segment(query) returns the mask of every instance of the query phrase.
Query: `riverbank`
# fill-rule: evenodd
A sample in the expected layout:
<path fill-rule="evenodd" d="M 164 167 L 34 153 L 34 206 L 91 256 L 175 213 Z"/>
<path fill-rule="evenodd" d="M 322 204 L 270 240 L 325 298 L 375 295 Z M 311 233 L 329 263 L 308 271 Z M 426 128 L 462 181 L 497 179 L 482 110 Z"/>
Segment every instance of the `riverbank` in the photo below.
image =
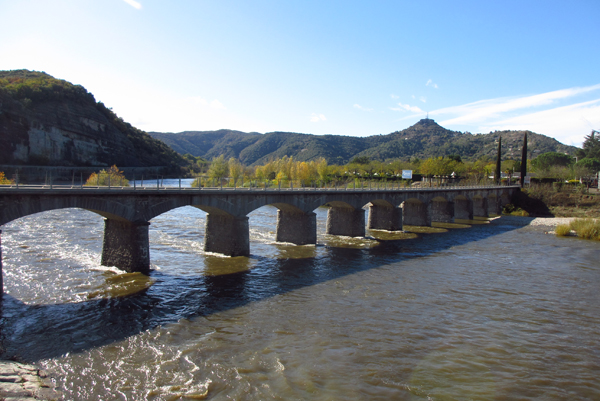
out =
<path fill-rule="evenodd" d="M 3 401 L 17 400 L 21 401 L 32 400 L 56 400 L 60 398 L 60 393 L 53 389 L 52 383 L 44 371 L 39 369 L 35 366 L 12 361 L 0 360 L 0 400 Z"/>

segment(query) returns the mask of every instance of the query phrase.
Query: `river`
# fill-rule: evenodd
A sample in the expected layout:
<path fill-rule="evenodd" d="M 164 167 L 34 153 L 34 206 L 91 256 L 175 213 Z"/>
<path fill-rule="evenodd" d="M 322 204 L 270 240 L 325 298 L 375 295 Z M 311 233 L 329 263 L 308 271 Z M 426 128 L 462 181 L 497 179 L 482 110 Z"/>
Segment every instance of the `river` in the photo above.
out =
<path fill-rule="evenodd" d="M 275 243 L 276 208 L 263 207 L 250 214 L 251 257 L 230 258 L 203 253 L 204 212 L 185 206 L 152 219 L 150 229 L 152 270 L 149 277 L 99 265 L 103 232 L 103 219 L 94 213 L 76 209 L 55 210 L 23 218 L 2 226 L 5 295 L 0 310 L 0 349 L 2 355 L 37 364 L 47 371 L 66 400 L 160 400 L 193 399 L 228 400 L 581 400 L 600 399 L 600 243 L 545 234 L 539 227 L 521 226 L 506 217 L 485 224 L 451 225 L 435 228 L 406 227 L 406 233 L 367 232 L 367 238 L 338 238 L 325 235 L 326 208 L 317 209 L 318 245 L 298 246 Z"/>

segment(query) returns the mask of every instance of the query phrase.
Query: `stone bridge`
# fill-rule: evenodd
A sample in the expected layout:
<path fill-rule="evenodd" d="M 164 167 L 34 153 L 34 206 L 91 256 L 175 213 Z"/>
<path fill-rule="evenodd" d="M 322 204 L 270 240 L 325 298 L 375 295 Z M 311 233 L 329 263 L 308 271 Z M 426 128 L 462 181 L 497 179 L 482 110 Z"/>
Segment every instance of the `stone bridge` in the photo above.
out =
<path fill-rule="evenodd" d="M 62 208 L 80 208 L 94 212 L 105 218 L 104 242 L 101 260 L 102 265 L 115 266 L 126 271 L 148 273 L 150 264 L 148 231 L 151 219 L 170 210 L 184 206 L 192 206 L 207 212 L 204 243 L 205 251 L 234 256 L 246 256 L 250 255 L 248 213 L 265 205 L 275 206 L 278 210 L 276 241 L 300 245 L 317 243 L 315 208 L 323 206 L 329 207 L 326 228 L 326 234 L 356 237 L 365 235 L 365 229 L 402 230 L 403 225 L 429 226 L 433 222 L 452 222 L 456 219 L 470 220 L 474 217 L 485 217 L 500 213 L 502 206 L 508 203 L 513 192 L 520 190 L 517 186 L 459 187 L 411 189 L 378 189 L 374 190 L 356 189 L 247 189 L 135 188 L 37 187 L 13 187 L 0 187 L 0 225 L 31 214 Z M 368 209 L 368 219 L 365 219 L 364 209 Z M 1 285 L 1 256 L 0 252 L 0 289 Z"/>

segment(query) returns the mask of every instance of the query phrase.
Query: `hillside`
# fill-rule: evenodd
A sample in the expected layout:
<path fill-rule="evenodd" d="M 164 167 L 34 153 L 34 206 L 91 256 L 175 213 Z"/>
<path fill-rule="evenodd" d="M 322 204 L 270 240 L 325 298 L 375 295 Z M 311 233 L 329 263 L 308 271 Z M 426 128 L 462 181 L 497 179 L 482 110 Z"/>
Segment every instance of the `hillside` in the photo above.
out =
<path fill-rule="evenodd" d="M 45 73 L 25 70 L 0 71 L 0 135 L 3 145 L 0 149 L 0 164 L 51 166 L 109 166 L 115 164 L 121 167 L 137 167 L 166 166 L 166 171 L 177 171 L 179 165 L 187 164 L 182 157 L 162 142 L 135 128 L 125 122 L 100 102 L 96 102 L 94 96 L 81 86 L 57 79 Z"/>
<path fill-rule="evenodd" d="M 152 136 L 163 141 L 181 153 L 189 153 L 209 159 L 223 154 L 226 158 L 233 157 L 237 158 L 246 165 L 261 164 L 268 160 L 292 155 L 296 160 L 305 161 L 323 157 L 330 163 L 343 164 L 358 156 L 366 156 L 374 160 L 425 158 L 434 156 L 459 155 L 466 160 L 476 160 L 483 157 L 496 158 L 498 137 L 502 137 L 502 159 L 520 159 L 522 142 L 524 133 L 528 133 L 528 158 L 532 159 L 545 152 L 558 152 L 572 154 L 579 148 L 562 144 L 553 138 L 528 131 L 497 131 L 486 134 L 471 134 L 449 130 L 441 126 L 431 119 L 423 119 L 414 125 L 403 130 L 384 135 L 364 137 L 355 137 L 332 135 L 315 135 L 295 133 L 277 132 L 262 134 L 227 130 L 213 131 L 190 131 L 179 133 L 163 133 L 149 132 Z"/>

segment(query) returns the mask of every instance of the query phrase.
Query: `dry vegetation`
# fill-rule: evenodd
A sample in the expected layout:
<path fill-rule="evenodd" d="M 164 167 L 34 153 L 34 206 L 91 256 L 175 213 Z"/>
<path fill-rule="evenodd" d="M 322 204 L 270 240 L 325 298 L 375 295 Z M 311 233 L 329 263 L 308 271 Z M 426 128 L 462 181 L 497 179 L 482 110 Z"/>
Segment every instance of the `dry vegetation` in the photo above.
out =
<path fill-rule="evenodd" d="M 530 187 L 515 195 L 509 208 L 508 212 L 523 211 L 532 216 L 543 216 L 600 218 L 600 194 L 596 188 L 589 189 L 584 186 L 568 185 L 559 186 L 550 184 L 532 184 Z"/>

